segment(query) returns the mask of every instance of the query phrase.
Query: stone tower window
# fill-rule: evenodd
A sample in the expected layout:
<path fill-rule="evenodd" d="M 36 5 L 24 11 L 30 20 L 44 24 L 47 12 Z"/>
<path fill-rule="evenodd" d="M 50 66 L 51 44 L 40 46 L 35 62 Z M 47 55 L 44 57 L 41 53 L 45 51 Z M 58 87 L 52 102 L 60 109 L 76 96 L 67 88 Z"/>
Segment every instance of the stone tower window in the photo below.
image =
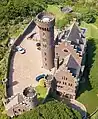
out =
<path fill-rule="evenodd" d="M 44 52 L 44 55 L 46 55 L 46 52 Z"/>
<path fill-rule="evenodd" d="M 19 108 L 18 111 L 21 111 Z"/>
<path fill-rule="evenodd" d="M 47 60 L 45 57 L 45 62 Z"/>
<path fill-rule="evenodd" d="M 58 53 L 55 54 L 58 55 Z"/>
<path fill-rule="evenodd" d="M 45 63 L 45 66 L 47 66 L 47 63 Z"/>

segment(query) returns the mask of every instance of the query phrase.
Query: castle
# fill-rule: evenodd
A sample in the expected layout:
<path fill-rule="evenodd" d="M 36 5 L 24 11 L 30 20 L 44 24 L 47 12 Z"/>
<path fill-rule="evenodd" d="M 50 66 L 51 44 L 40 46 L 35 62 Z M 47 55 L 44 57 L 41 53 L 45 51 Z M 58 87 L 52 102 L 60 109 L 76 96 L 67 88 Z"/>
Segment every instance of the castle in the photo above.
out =
<path fill-rule="evenodd" d="M 51 72 L 54 68 L 54 72 L 52 74 L 52 78 L 55 79 L 56 83 L 55 89 L 60 96 L 63 96 L 69 99 L 75 99 L 77 90 L 79 85 L 80 77 L 82 76 L 85 65 L 86 45 L 85 33 L 86 29 L 82 28 L 82 29 L 79 28 L 77 22 L 75 21 L 72 22 L 71 25 L 65 27 L 65 29 L 59 33 L 58 33 L 56 37 L 54 35 L 54 31 L 55 19 L 53 14 L 44 12 L 41 12 L 36 16 L 35 21 L 36 25 L 38 28 L 39 29 L 40 41 L 36 41 L 39 42 L 41 45 L 41 50 L 40 48 L 42 59 L 42 67 L 45 69 L 50 71 Z M 4 102 L 7 113 L 10 117 L 16 116 L 24 112 L 25 111 L 29 110 L 38 105 L 37 97 L 36 93 L 32 87 L 29 87 L 25 88 L 22 94 L 17 94 L 9 98 Z"/>
<path fill-rule="evenodd" d="M 9 98 L 5 100 L 3 100 L 4 105 L 7 112 L 7 115 L 11 117 L 17 116 L 21 114 L 26 111 L 28 111 L 33 108 L 37 106 L 38 104 L 37 95 L 33 87 L 31 86 L 26 88 L 25 88 L 23 92 L 23 94 L 17 93 L 19 94 L 14 95 Z"/>
<path fill-rule="evenodd" d="M 75 99 L 76 95 L 76 93 L 79 83 L 80 78 L 83 73 L 84 67 L 85 67 L 84 63 L 85 61 L 85 57 L 86 53 L 85 52 L 86 48 L 85 29 L 79 29 L 79 28 L 76 22 L 73 22 L 70 26 L 65 28 L 65 30 L 58 34 L 56 38 L 54 40 L 54 28 L 55 20 L 53 15 L 52 14 L 43 12 L 44 13 L 39 13 L 36 18 L 36 23 L 39 29 L 41 46 L 42 59 L 43 63 L 43 67 L 47 69 L 48 70 L 52 70 L 50 69 L 55 68 L 55 72 L 53 75 L 56 80 L 56 89 L 57 91 L 60 95 L 70 99 Z"/>

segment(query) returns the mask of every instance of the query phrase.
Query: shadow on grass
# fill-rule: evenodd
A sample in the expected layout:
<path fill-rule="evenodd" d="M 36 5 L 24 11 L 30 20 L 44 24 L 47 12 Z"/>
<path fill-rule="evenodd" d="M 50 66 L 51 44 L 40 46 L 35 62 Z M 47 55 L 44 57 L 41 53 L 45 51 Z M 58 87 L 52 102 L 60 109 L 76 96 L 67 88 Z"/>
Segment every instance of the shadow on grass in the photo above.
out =
<path fill-rule="evenodd" d="M 92 66 L 94 62 L 95 53 L 96 49 L 96 44 L 93 38 L 89 38 L 87 44 L 86 55 L 86 59 L 84 72 L 82 78 L 81 76 L 81 80 L 84 79 L 85 80 L 84 83 L 80 83 L 79 88 L 77 93 L 77 97 L 78 97 L 87 90 L 89 91 L 93 88 L 92 87 L 89 80 L 90 71 Z"/>

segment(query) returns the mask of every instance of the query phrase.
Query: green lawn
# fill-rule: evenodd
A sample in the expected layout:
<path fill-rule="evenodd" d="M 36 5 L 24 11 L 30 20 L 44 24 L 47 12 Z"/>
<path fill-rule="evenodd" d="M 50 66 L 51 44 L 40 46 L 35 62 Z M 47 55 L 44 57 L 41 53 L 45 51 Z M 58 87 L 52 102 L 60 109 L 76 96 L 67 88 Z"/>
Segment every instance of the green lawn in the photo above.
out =
<path fill-rule="evenodd" d="M 88 24 L 84 22 L 82 22 L 81 26 L 87 28 L 86 38 L 87 37 L 93 37 L 94 39 L 94 41 L 88 41 L 90 44 L 90 49 L 88 50 L 89 54 L 89 57 L 87 62 L 90 62 L 87 64 L 91 65 L 92 64 L 91 68 L 89 65 L 90 69 L 90 74 L 93 74 L 94 81 L 98 82 L 97 81 L 98 73 L 97 65 L 98 67 L 98 29 L 92 24 Z M 84 84 L 80 84 L 80 88 L 79 92 L 80 94 L 78 98 L 76 99 L 83 103 L 86 107 L 89 114 L 91 114 L 98 106 L 98 88 L 91 89 L 91 87 L 89 80 L 92 80 L 90 78 L 88 81 L 88 77 L 86 75 L 86 80 Z M 92 59 L 92 63 L 90 64 L 91 59 Z M 93 57 L 93 51 L 95 55 Z M 85 69 L 85 74 L 87 73 Z M 96 47 L 95 51 L 94 48 L 95 47 Z M 94 45 L 95 42 L 95 46 Z M 95 79 L 94 77 L 95 75 Z"/>
<path fill-rule="evenodd" d="M 64 18 L 64 16 L 65 14 L 61 12 L 60 7 L 61 6 L 55 5 L 48 5 L 47 11 L 53 13 L 56 19 L 56 20 Z"/>
<path fill-rule="evenodd" d="M 44 87 L 38 85 L 35 89 L 38 95 L 38 99 L 41 101 L 45 98 L 47 90 L 47 89 L 48 88 Z"/>
<path fill-rule="evenodd" d="M 82 22 L 81 27 L 83 27 L 87 28 L 86 37 L 92 37 L 97 39 L 98 37 L 98 31 L 97 27 L 93 24 L 88 24 L 84 22 Z"/>
<path fill-rule="evenodd" d="M 98 112 L 97 112 L 90 118 L 93 119 L 97 119 L 98 115 Z"/>

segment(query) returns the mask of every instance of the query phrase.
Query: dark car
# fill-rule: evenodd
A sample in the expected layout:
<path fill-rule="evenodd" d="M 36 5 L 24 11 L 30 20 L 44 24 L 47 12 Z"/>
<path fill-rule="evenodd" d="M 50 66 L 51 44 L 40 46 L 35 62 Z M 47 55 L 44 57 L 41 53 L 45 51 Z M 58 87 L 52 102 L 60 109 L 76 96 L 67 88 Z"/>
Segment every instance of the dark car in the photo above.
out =
<path fill-rule="evenodd" d="M 36 77 L 36 81 L 38 81 L 46 76 L 44 75 L 46 74 L 42 74 Z"/>
<path fill-rule="evenodd" d="M 37 48 L 38 47 L 42 45 L 40 43 L 36 43 Z"/>
<path fill-rule="evenodd" d="M 40 50 L 41 50 L 41 43 L 37 42 L 39 43 L 36 43 L 37 49 Z"/>

